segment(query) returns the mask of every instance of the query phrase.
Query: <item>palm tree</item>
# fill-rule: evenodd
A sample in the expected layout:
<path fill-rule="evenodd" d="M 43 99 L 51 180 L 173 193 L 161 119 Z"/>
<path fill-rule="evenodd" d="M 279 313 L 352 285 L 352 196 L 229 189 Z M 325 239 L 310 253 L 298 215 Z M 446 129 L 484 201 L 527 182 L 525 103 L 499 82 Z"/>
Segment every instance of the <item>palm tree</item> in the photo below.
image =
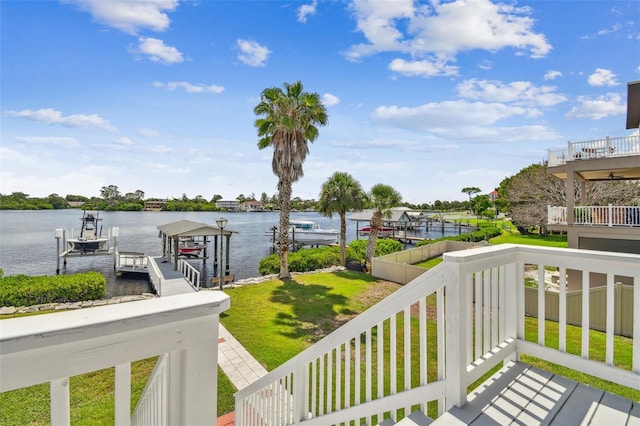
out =
<path fill-rule="evenodd" d="M 258 148 L 263 149 L 272 146 L 274 150 L 272 162 L 273 173 L 279 178 L 277 186 L 280 206 L 280 214 L 278 240 L 280 263 L 279 279 L 289 279 L 290 275 L 287 261 L 289 220 L 291 205 L 292 184 L 303 176 L 302 165 L 309 151 L 307 143 L 315 141 L 319 134 L 317 126 L 327 124 L 328 120 L 326 109 L 317 93 L 311 93 L 303 92 L 303 84 L 299 81 L 290 84 L 284 83 L 284 91 L 276 87 L 267 88 L 261 93 L 260 102 L 254 109 L 254 113 L 262 118 L 255 119 L 255 125 L 259 137 Z"/>
<path fill-rule="evenodd" d="M 366 201 L 366 195 L 362 188 L 360 183 L 352 177 L 349 173 L 343 172 L 336 172 L 323 183 L 319 198 L 318 209 L 324 216 L 331 218 L 334 213 L 339 214 L 341 223 L 340 232 L 340 238 L 341 260 L 342 266 L 346 266 L 346 212 L 352 210 L 359 211 L 364 208 Z"/>
<path fill-rule="evenodd" d="M 375 184 L 372 188 L 369 194 L 370 203 L 374 209 L 371 221 L 371 228 L 367 244 L 365 258 L 365 264 L 368 271 L 371 267 L 371 263 L 375 250 L 375 245 L 379 229 L 382 225 L 383 217 L 389 217 L 391 213 L 391 209 L 402 202 L 402 198 L 399 192 L 390 186 L 382 184 Z"/>

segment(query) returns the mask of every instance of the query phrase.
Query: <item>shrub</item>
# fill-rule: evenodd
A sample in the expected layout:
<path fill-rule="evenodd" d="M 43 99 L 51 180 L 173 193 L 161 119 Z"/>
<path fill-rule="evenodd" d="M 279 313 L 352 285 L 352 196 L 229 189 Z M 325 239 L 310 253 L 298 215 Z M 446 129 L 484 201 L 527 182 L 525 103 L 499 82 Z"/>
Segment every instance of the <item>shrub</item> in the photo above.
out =
<path fill-rule="evenodd" d="M 377 239 L 374 252 L 374 257 L 377 257 L 403 250 L 402 244 L 396 240 L 390 239 Z M 366 248 L 368 240 L 364 239 L 365 240 L 355 240 L 350 243 L 347 249 L 347 258 L 354 260 L 364 262 L 365 258 Z"/>
<path fill-rule="evenodd" d="M 296 252 L 288 252 L 289 271 L 293 272 L 304 272 L 340 265 L 340 251 L 339 247 L 324 247 L 320 248 L 314 248 L 302 249 Z M 273 254 L 260 260 L 258 269 L 261 275 L 266 275 L 279 273 L 280 267 L 279 254 Z"/>
<path fill-rule="evenodd" d="M 105 277 L 97 271 L 77 274 L 53 276 L 38 276 L 16 275 L 0 278 L 0 306 L 27 306 L 48 303 L 62 303 L 101 299 L 106 295 L 107 285 Z"/>
<path fill-rule="evenodd" d="M 480 230 L 455 236 L 443 237 L 438 239 L 430 240 L 426 240 L 420 241 L 416 243 L 416 247 L 431 244 L 440 241 L 449 240 L 454 241 L 458 241 L 477 242 L 490 239 L 500 235 L 502 233 L 500 228 L 485 228 Z"/>

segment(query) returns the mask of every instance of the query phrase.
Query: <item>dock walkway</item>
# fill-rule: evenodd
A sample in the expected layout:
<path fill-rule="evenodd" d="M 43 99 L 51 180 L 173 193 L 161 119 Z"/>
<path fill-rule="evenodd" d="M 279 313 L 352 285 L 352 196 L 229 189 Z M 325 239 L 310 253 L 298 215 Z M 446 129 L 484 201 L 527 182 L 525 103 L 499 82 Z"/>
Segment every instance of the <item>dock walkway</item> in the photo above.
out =
<path fill-rule="evenodd" d="M 154 268 L 160 272 L 160 283 L 153 282 L 153 278 L 151 278 L 152 284 L 156 290 L 157 293 L 163 297 L 186 293 L 194 292 L 195 290 L 189 283 L 179 270 L 174 270 L 173 263 L 162 256 L 149 256 L 149 262 L 153 264 L 148 266 L 150 268 Z"/>

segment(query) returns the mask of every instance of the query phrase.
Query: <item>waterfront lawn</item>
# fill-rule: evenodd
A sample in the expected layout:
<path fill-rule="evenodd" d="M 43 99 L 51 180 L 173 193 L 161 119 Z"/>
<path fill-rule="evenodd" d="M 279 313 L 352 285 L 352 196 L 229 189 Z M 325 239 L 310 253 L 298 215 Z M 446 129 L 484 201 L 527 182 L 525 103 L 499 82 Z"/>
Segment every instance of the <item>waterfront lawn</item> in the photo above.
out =
<path fill-rule="evenodd" d="M 221 314 L 221 322 L 247 349 L 256 358 L 270 371 L 281 364 L 399 288 L 398 284 L 381 281 L 367 274 L 351 271 L 295 275 L 288 281 L 272 280 L 256 285 L 243 285 L 227 291 L 231 298 L 231 309 Z"/>
<path fill-rule="evenodd" d="M 504 234 L 494 238 L 490 240 L 490 244 L 503 244 L 507 243 L 516 244 L 531 245 L 566 248 L 568 247 L 567 236 L 563 235 L 553 234 L 545 236 L 538 234 L 528 234 L 524 235 L 520 234 Z"/>

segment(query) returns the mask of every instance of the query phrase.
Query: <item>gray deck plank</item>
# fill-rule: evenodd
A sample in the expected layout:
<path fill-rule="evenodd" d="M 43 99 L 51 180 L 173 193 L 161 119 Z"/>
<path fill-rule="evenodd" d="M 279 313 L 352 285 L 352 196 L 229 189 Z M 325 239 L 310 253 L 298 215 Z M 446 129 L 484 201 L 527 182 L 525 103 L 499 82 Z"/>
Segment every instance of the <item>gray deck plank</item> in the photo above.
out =
<path fill-rule="evenodd" d="M 480 416 L 474 422 L 474 424 L 488 424 L 491 420 L 499 422 L 501 424 L 509 424 L 519 416 L 532 399 L 536 397 L 553 375 L 546 371 L 529 368 L 522 373 L 505 391 L 500 394 L 500 397 L 492 401 L 491 405 L 485 408 Z"/>
<path fill-rule="evenodd" d="M 629 418 L 627 422 L 627 426 L 640 426 L 640 402 L 636 401 L 637 402 L 634 402 L 629 414 Z"/>
<path fill-rule="evenodd" d="M 624 425 L 627 421 L 632 405 L 631 401 L 610 393 L 605 393 L 602 398 L 592 418 L 591 423 L 593 425 Z"/>
<path fill-rule="evenodd" d="M 453 423 L 455 418 L 464 424 L 470 424 L 480 416 L 484 408 L 490 405 L 492 401 L 524 372 L 529 368 L 526 364 L 518 363 L 508 363 L 480 386 L 469 395 L 469 402 L 462 408 L 454 407 L 449 411 L 449 421 Z M 489 424 L 499 424 L 497 421 Z"/>
<path fill-rule="evenodd" d="M 588 424 L 595 411 L 596 407 L 603 395 L 604 391 L 582 384 L 578 384 L 554 419 L 552 420 L 551 424 L 560 426 L 567 425 L 573 425 Z"/>
<path fill-rule="evenodd" d="M 527 405 L 514 421 L 515 424 L 527 425 L 538 424 L 549 424 L 551 421 L 561 409 L 565 402 L 577 386 L 577 382 L 568 379 L 558 375 L 554 375 L 545 386 Z"/>

